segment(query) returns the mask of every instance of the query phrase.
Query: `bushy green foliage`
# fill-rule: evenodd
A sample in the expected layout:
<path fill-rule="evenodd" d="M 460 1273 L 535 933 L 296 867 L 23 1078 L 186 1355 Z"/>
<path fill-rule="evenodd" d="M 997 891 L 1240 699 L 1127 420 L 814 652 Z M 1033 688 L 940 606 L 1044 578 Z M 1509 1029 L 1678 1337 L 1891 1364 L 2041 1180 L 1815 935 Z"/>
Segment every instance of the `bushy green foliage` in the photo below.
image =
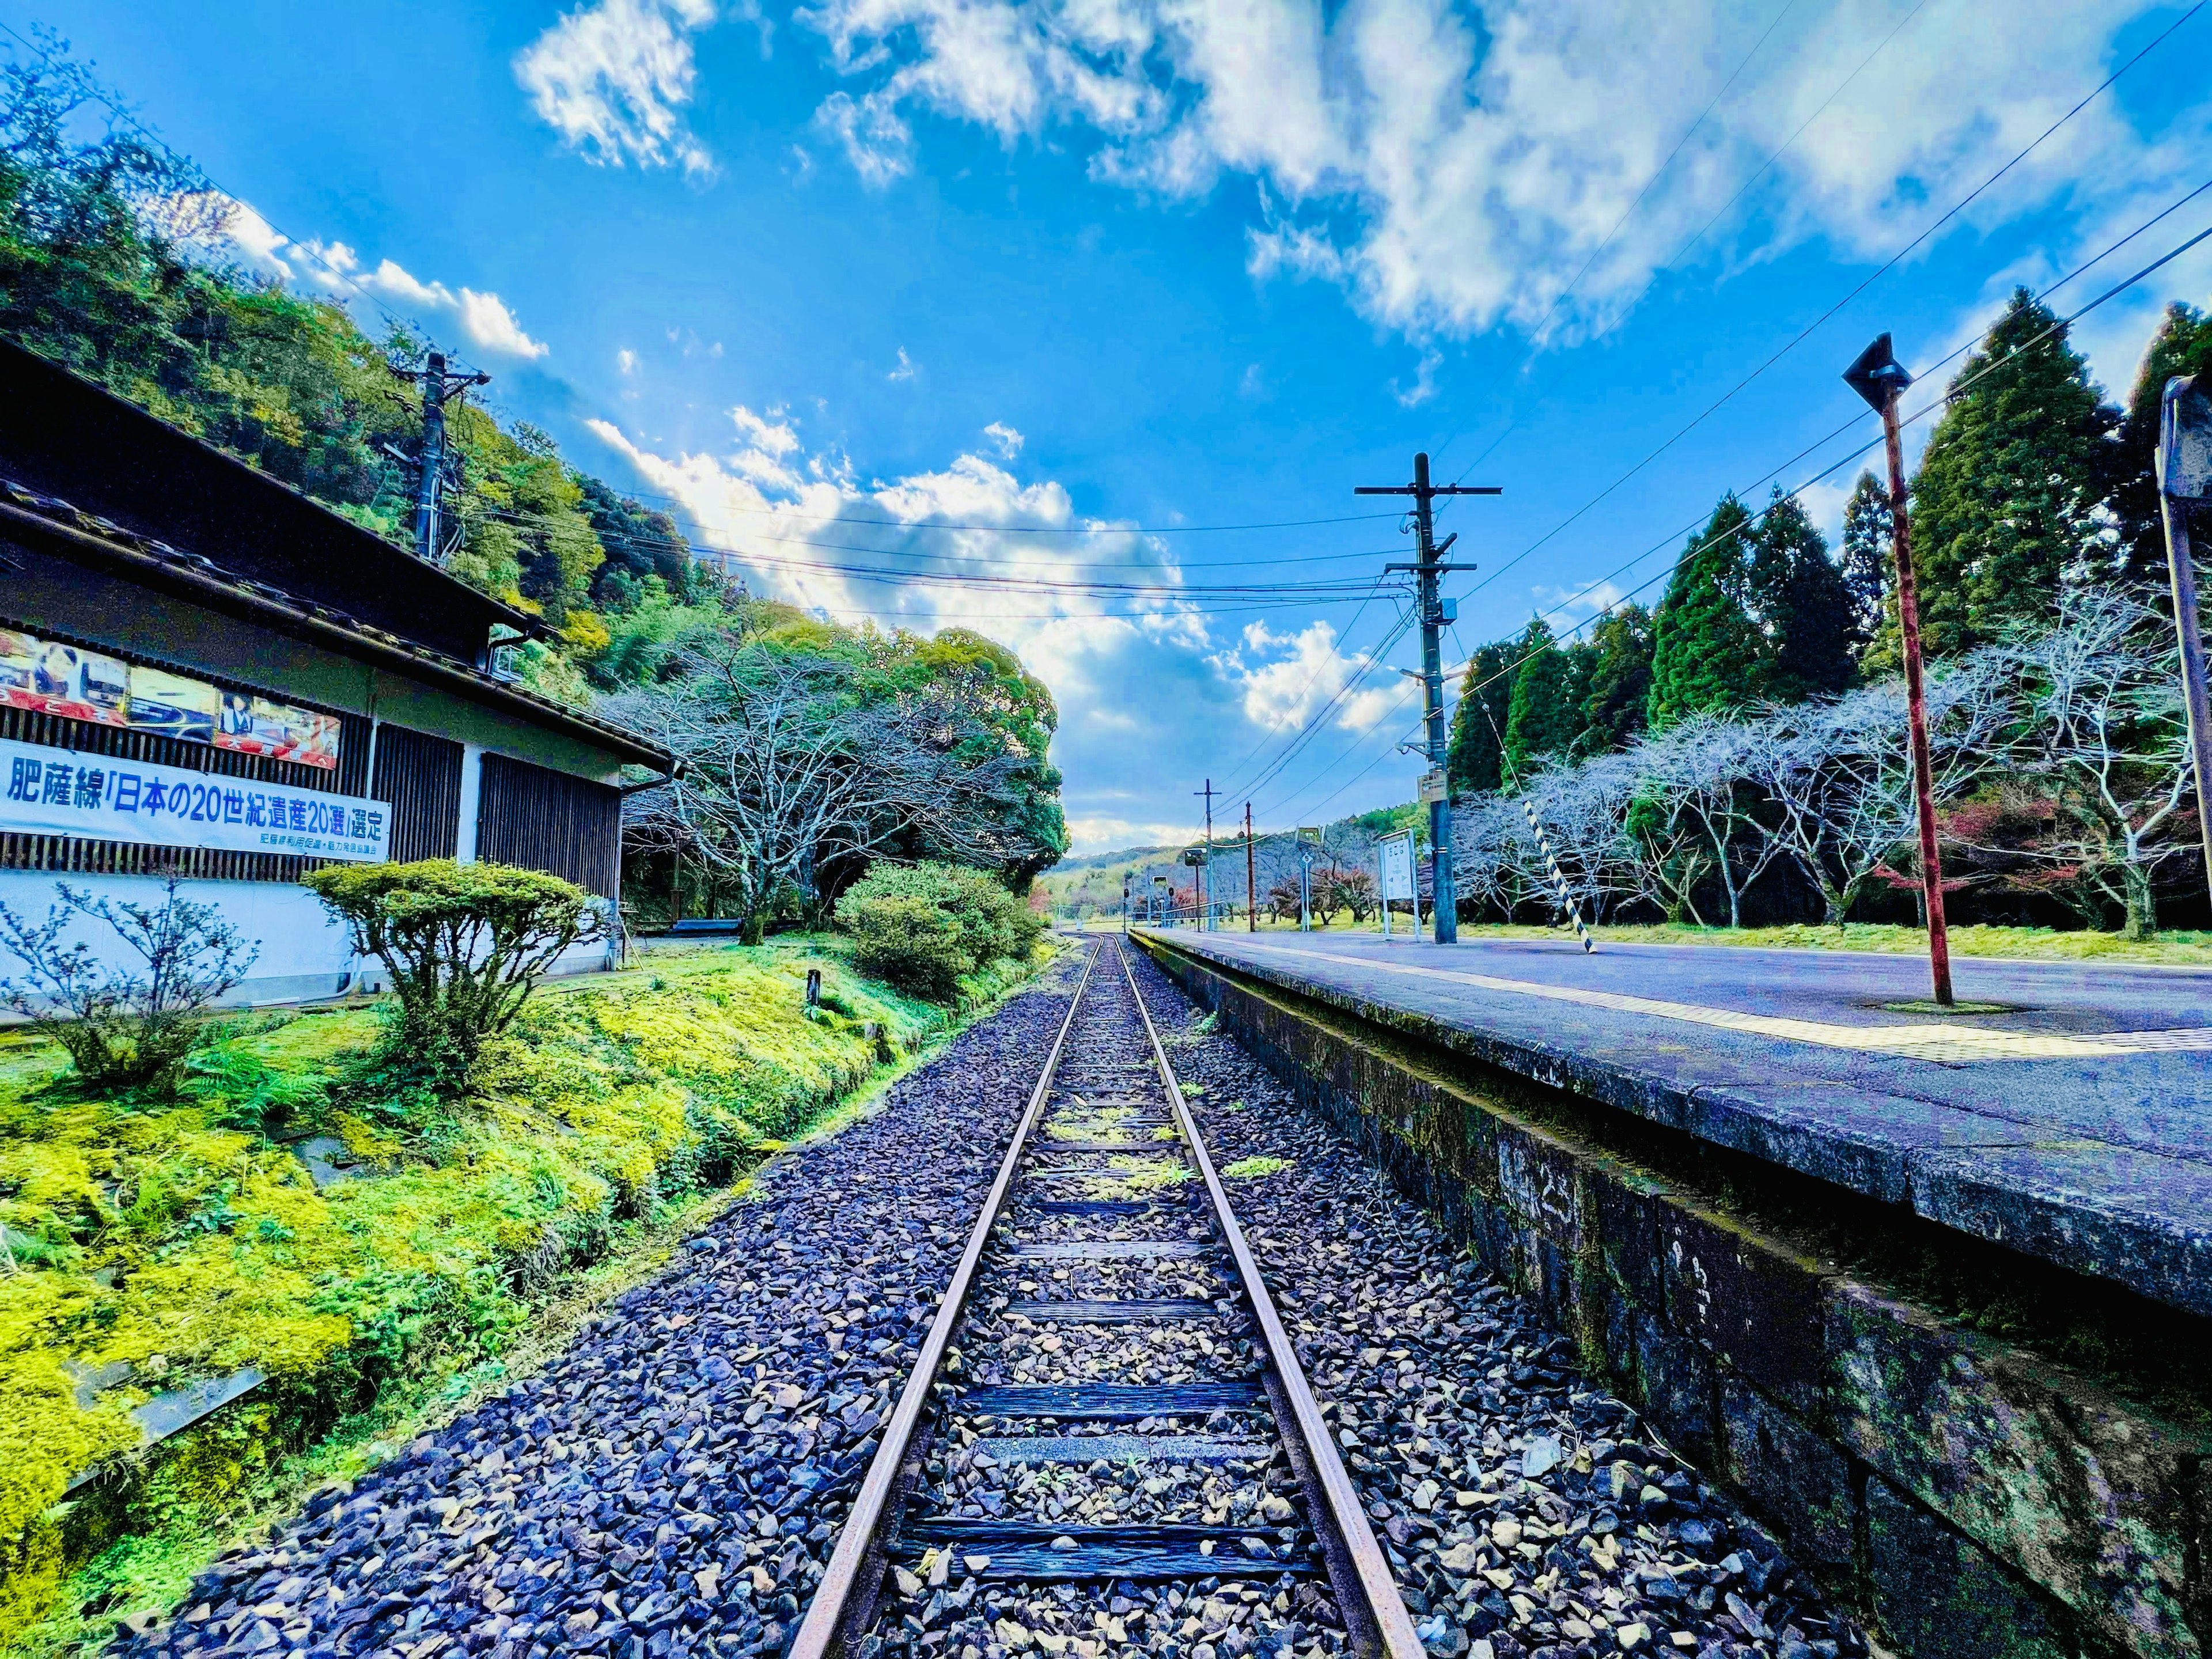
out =
<path fill-rule="evenodd" d="M 1757 697 L 1762 643 L 1747 604 L 1752 516 L 1732 493 L 1723 497 L 1703 530 L 1693 536 L 1671 575 L 1656 617 L 1653 678 L 1647 706 L 1650 725 L 1660 729 L 1692 713 L 1743 706 Z"/>
<path fill-rule="evenodd" d="M 496 865 L 438 860 L 404 864 L 329 866 L 309 873 L 303 880 L 347 927 L 353 951 L 386 963 L 399 1010 L 382 1048 L 385 1057 L 426 1075 L 465 1074 L 483 1042 L 511 1024 L 544 971 L 569 947 L 596 936 L 603 922 L 594 900 L 580 886 L 541 872 Z"/>
<path fill-rule="evenodd" d="M 999 881 L 976 870 L 926 861 L 910 866 L 878 865 L 840 897 L 836 908 L 837 924 L 855 937 L 855 965 L 899 988 L 935 1001 L 948 1001 L 957 994 L 959 979 L 1000 958 L 1024 958 L 1035 945 L 1043 922 Z"/>
<path fill-rule="evenodd" d="M 2046 624 L 2056 617 L 2062 580 L 2081 565 L 2107 565 L 2116 550 L 2105 506 L 2117 455 L 2110 439 L 2120 416 L 2106 404 L 2053 313 L 2022 289 L 1954 380 L 1961 387 L 1937 422 L 1912 483 L 1912 543 L 1923 636 L 1929 656 L 1948 656 L 1997 641 L 2010 623 Z"/>
<path fill-rule="evenodd" d="M 1580 671 L 1586 665 L 1580 655 L 1560 650 L 1549 627 L 1540 617 L 1533 619 L 1520 641 L 1521 664 L 1514 678 L 1505 733 L 1505 750 L 1514 774 L 1523 778 L 1551 757 L 1564 756 L 1574 744 L 1583 726 L 1581 706 L 1587 691 Z"/>

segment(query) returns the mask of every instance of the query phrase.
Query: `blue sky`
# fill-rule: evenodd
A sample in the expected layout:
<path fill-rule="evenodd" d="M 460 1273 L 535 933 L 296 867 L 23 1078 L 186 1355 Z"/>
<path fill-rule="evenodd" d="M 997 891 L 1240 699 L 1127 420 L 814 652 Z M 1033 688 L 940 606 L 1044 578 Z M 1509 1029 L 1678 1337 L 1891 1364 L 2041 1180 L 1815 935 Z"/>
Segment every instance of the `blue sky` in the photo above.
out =
<path fill-rule="evenodd" d="M 551 428 L 577 464 L 669 506 L 779 597 L 925 629 L 963 621 L 1013 643 L 1056 690 L 1070 822 L 1085 849 L 1188 834 L 1206 775 L 1271 828 L 1410 798 L 1417 763 L 1391 752 L 1415 720 L 1399 602 L 1301 585 L 1367 582 L 1409 545 L 1393 519 L 1348 519 L 1353 484 L 1402 481 L 1417 447 L 1506 495 L 1454 507 L 1463 647 L 1516 630 L 1537 610 L 1564 629 L 1662 574 L 1683 531 L 1727 488 L 1750 490 L 1854 413 L 1838 372 L 1881 329 L 1919 366 L 1971 338 L 2017 282 L 2041 288 L 2212 177 L 2211 15 L 2197 15 L 1895 267 L 1641 469 L 1625 477 L 2179 18 L 2185 6 L 2017 0 L 1999 26 L 1971 0 L 1790 0 L 1659 9 L 1589 0 L 615 0 L 471 6 L 75 0 L 59 11 L 0 0 L 7 22 L 53 24 L 232 198 L 237 255 L 300 286 L 416 319 L 493 374 L 495 406 Z M 2109 388 L 2124 392 L 2160 304 L 2212 289 L 2212 243 L 2085 320 L 2077 337 Z M 807 562 L 1174 587 L 1180 595 L 877 582 L 795 567 Z M 2054 296 L 2069 310 L 2212 222 L 2212 194 L 2168 217 Z M 1780 473 L 1793 486 L 1864 440 L 1857 429 Z M 1832 528 L 1856 467 L 1806 496 Z"/>

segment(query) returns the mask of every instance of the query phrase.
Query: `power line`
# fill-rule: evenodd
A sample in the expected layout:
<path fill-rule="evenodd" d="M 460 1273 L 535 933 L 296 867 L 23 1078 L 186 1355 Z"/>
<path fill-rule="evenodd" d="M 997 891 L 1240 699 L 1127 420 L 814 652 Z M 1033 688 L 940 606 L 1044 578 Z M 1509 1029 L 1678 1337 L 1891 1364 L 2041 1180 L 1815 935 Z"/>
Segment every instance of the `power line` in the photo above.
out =
<path fill-rule="evenodd" d="M 1530 334 L 1531 346 L 1516 375 L 1527 367 L 1539 348 L 1547 325 L 1695 135 L 1699 131 L 1777 29 L 1794 9 L 1797 0 L 1785 0 L 1779 11 L 1690 126 L 1685 130 L 1673 149 L 1646 179 L 1644 184 L 1572 278 L 1554 298 Z M 1434 449 L 1431 459 L 1439 459 L 1444 450 L 1465 430 L 1463 422 Z M 1467 471 L 1480 464 L 1480 457 Z"/>
<path fill-rule="evenodd" d="M 1907 26 L 1923 10 L 1930 0 L 1919 0 L 1830 93 L 1827 97 L 1738 189 L 1733 196 L 1653 272 L 1644 286 L 1623 310 L 1624 316 L 1633 313 L 1667 273 L 1673 270 L 1779 161 Z M 1467 466 L 1455 482 L 1462 481 L 1521 426 L 1522 417 L 1517 416 Z M 1514 372 L 1516 376 L 1528 367 L 1537 354 L 1534 345 Z"/>
<path fill-rule="evenodd" d="M 728 505 L 722 510 L 754 515 L 823 516 L 827 522 L 920 531 L 1053 535 L 1140 534 L 1158 536 L 1239 532 L 1328 526 L 1387 520 L 1400 516 L 1391 513 L 1353 514 L 1286 520 L 1164 526 L 1097 522 L 1089 525 L 1033 526 L 884 519 L 837 518 L 807 514 L 802 507 L 770 505 L 757 507 Z M 690 512 L 694 509 L 684 496 L 646 491 L 623 491 L 624 500 L 666 501 Z"/>
<path fill-rule="evenodd" d="M 657 536 L 633 531 L 608 531 L 593 526 L 601 541 L 641 548 L 696 553 L 702 548 L 741 558 L 756 556 L 742 548 L 700 538 Z M 1283 565 L 1347 562 L 1382 556 L 1396 550 L 1382 549 L 1362 552 L 1213 561 L 1176 562 L 1177 570 L 1277 568 Z M 757 535 L 755 541 L 892 557 L 959 559 L 967 555 L 925 548 L 878 547 L 793 536 Z M 1104 570 L 1155 568 L 1156 559 L 1084 561 L 1066 564 L 1039 561 L 998 560 L 1002 564 L 1031 563 L 1050 570 Z M 482 515 L 505 522 L 528 525 L 540 521 L 535 516 L 503 508 L 478 507 Z M 871 523 L 875 521 L 836 520 L 831 523 Z"/>
<path fill-rule="evenodd" d="M 2204 9 L 2212 0 L 2197 0 L 2189 10 L 2116 69 L 2053 123 L 1830 307 L 1691 420 L 1492 574 L 1493 579 L 1563 532 L 1737 396 L 1961 213 L 2131 69 Z"/>

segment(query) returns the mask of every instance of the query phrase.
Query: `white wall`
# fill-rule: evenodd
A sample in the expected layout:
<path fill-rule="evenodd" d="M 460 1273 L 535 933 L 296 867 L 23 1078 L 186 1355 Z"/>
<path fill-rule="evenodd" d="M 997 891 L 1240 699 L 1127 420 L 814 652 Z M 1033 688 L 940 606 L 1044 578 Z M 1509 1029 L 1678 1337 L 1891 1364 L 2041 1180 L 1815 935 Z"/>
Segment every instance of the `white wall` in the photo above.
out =
<path fill-rule="evenodd" d="M 309 890 L 293 883 L 186 880 L 179 882 L 179 894 L 194 902 L 215 904 L 246 943 L 259 945 L 259 955 L 246 980 L 225 1000 L 234 1003 L 262 1003 L 335 995 L 345 988 L 343 977 L 351 963 L 344 932 Z M 66 883 L 73 890 L 158 908 L 164 901 L 164 882 L 155 877 L 63 874 L 0 869 L 0 901 L 25 921 L 42 922 L 57 902 L 56 882 Z M 88 942 L 104 961 L 123 966 L 144 967 L 104 923 L 78 917 L 65 939 Z M 0 977 L 15 977 L 22 964 L 0 946 Z"/>
<path fill-rule="evenodd" d="M 332 997 L 349 992 L 385 989 L 382 963 L 356 960 L 349 952 L 345 931 L 306 887 L 279 882 L 187 880 L 179 882 L 179 895 L 193 902 L 216 904 L 246 944 L 258 944 L 260 952 L 246 979 L 222 1000 L 228 1006 L 252 1006 Z M 164 882 L 153 877 L 78 875 L 0 870 L 0 901 L 25 921 L 40 924 L 58 902 L 57 880 L 94 896 L 158 907 L 165 901 Z M 64 943 L 83 939 L 111 965 L 143 970 L 143 963 L 104 923 L 79 917 L 64 935 Z M 550 971 L 556 976 L 600 971 L 611 965 L 605 942 L 575 946 L 556 961 Z M 19 977 L 22 963 L 0 945 L 0 978 Z M 13 1012 L 0 1009 L 0 1026 L 18 1022 Z"/>

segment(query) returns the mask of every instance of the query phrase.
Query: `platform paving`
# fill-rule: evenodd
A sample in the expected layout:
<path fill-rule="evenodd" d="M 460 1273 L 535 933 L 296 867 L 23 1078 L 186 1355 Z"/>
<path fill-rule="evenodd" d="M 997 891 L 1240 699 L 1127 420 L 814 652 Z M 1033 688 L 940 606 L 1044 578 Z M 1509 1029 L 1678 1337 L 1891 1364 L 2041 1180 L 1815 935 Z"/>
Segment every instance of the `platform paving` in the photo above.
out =
<path fill-rule="evenodd" d="M 2200 1315 L 2212 1315 L 2212 971 L 1965 958 L 1954 963 L 1958 995 L 2006 1012 L 1942 1017 L 1889 1007 L 1927 996 L 1927 968 L 1919 959 L 1858 952 L 1605 945 L 1593 956 L 1566 942 L 1471 939 L 1451 946 L 1356 936 L 1195 933 L 1178 928 L 1158 936 L 1173 947 L 1695 1135 L 1782 1164 Z"/>

